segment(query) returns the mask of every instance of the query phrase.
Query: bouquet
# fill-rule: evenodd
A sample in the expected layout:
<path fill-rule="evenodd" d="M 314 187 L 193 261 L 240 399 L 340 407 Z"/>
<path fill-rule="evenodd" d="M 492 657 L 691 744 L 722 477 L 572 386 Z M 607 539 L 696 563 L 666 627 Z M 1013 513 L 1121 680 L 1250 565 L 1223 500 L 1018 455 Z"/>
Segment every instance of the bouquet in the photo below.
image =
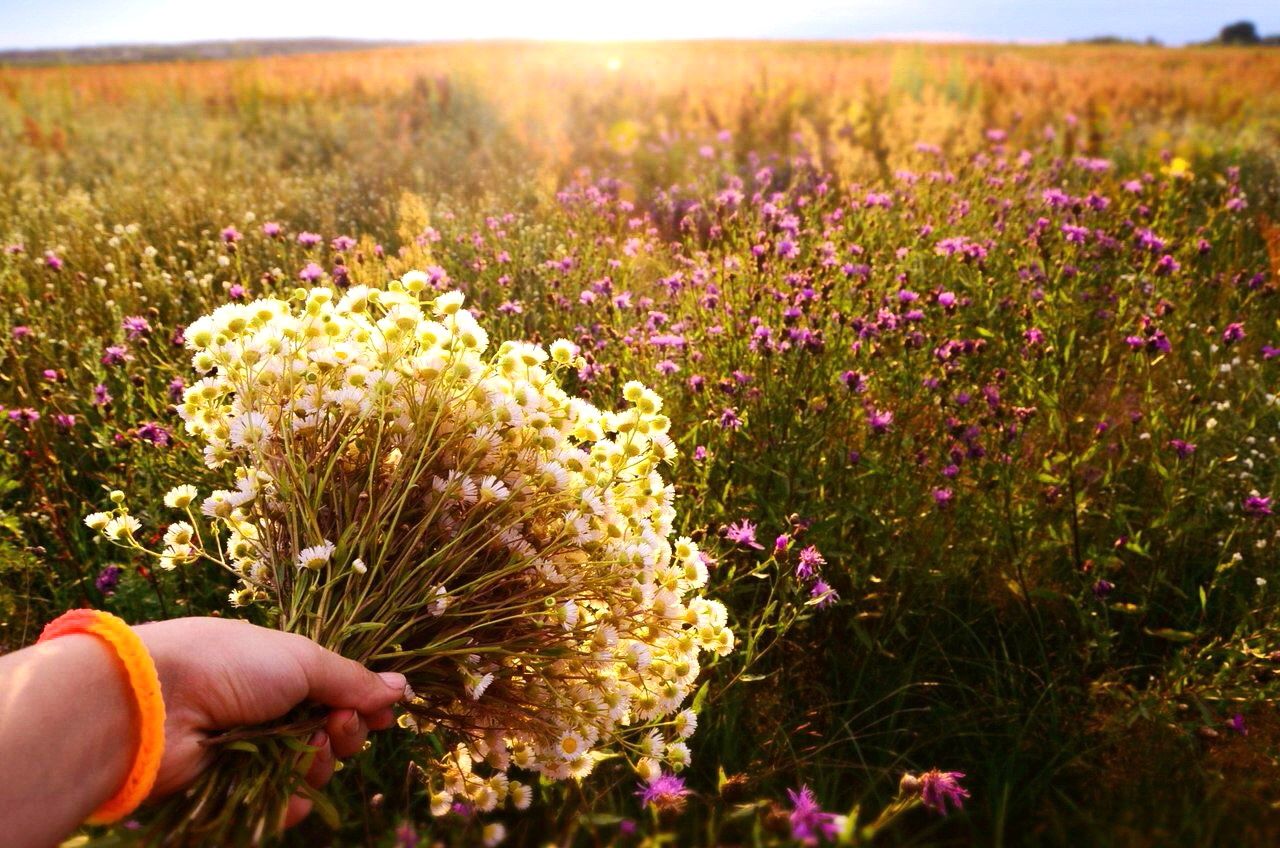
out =
<path fill-rule="evenodd" d="M 456 291 L 433 291 L 425 274 L 412 272 L 384 287 L 317 288 L 220 307 L 187 327 L 186 341 L 201 379 L 186 390 L 178 412 L 212 468 L 228 485 L 201 498 L 195 486 L 181 485 L 164 495 L 164 505 L 177 513 L 155 555 L 166 570 L 208 560 L 236 575 L 233 607 L 265 606 L 269 621 L 378 670 L 403 672 L 411 690 L 399 724 L 425 737 L 419 774 L 435 816 L 461 801 L 480 812 L 529 806 L 533 775 L 553 780 L 585 777 L 604 756 L 622 755 L 649 782 L 687 764 L 696 715 L 683 707 L 698 677 L 702 652 L 726 655 L 735 645 L 723 605 L 700 594 L 708 575 L 705 561 L 692 539 L 673 538 L 674 492 L 660 470 L 676 453 L 659 396 L 636 381 L 624 386 L 625 410 L 608 412 L 565 392 L 557 378 L 580 361 L 576 347 L 565 339 L 543 347 L 511 340 L 490 351 L 489 338 Z M 295 762 L 318 718 L 303 714 L 286 724 L 228 734 L 215 764 L 188 793 L 161 808 L 155 838 L 223 844 L 268 836 L 298 785 Z M 140 551 L 139 522 L 117 492 L 114 509 L 85 519 L 110 540 Z"/>

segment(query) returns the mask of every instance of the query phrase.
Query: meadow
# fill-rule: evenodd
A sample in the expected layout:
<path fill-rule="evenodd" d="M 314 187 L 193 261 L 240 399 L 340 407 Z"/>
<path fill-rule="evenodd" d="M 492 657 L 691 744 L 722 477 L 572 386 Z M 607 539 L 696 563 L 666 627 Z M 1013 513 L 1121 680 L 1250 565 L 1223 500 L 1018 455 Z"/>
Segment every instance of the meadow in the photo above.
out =
<path fill-rule="evenodd" d="M 676 446 L 677 527 L 709 555 L 708 595 L 725 603 L 738 646 L 702 670 L 685 796 L 649 805 L 628 768 L 606 759 L 584 781 L 537 785 L 531 810 L 503 817 L 511 845 L 815 845 L 828 836 L 795 792 L 854 822 L 830 840 L 891 845 L 1270 845 L 1280 841 L 1280 609 L 1280 463 L 1280 53 L 1255 49 L 774 43 L 536 45 L 515 43 L 424 47 L 216 62 L 0 69 L 0 651 L 24 646 L 61 610 L 92 605 L 136 621 L 191 614 L 264 617 L 226 602 L 235 580 L 203 565 L 167 569 L 103 543 L 82 520 L 121 488 L 150 528 L 170 486 L 214 481 L 176 409 L 195 374 L 182 332 L 217 305 L 315 286 L 381 286 L 415 268 L 461 292 L 495 339 L 572 340 L 585 359 L 571 376 L 573 392 L 611 409 L 634 379 L 662 394 Z M 437 819 L 411 779 L 403 735 L 392 730 L 347 765 L 332 785 L 337 821 L 308 820 L 285 844 L 476 845 L 481 825 L 465 807 Z M 910 778 L 934 769 L 963 773 L 962 810 L 922 798 Z"/>

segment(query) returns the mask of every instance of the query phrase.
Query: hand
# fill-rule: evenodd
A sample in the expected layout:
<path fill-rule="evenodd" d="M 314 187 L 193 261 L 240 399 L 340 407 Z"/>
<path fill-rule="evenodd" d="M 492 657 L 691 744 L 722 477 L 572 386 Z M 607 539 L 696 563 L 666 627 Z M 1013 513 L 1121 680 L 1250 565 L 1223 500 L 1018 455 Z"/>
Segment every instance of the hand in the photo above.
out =
<path fill-rule="evenodd" d="M 384 729 L 393 723 L 392 705 L 403 698 L 407 681 L 398 673 L 377 674 L 302 637 L 241 622 L 216 618 L 184 618 L 142 625 L 134 628 L 155 660 L 166 708 L 165 750 L 152 797 L 159 797 L 184 788 L 209 764 L 217 747 L 200 744 L 217 731 L 279 719 L 300 703 L 310 701 L 332 708 L 322 730 L 317 731 L 309 743 L 319 749 L 304 779 L 318 789 L 330 780 L 336 759 L 359 752 L 370 730 Z M 291 801 L 284 824 L 289 827 L 307 815 L 312 802 L 296 795 Z"/>

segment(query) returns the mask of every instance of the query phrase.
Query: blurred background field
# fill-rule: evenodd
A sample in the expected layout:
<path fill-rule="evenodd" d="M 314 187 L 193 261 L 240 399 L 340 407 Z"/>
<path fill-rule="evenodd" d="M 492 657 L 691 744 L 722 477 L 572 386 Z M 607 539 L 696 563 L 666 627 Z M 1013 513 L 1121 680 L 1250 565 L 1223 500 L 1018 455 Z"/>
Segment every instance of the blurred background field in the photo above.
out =
<path fill-rule="evenodd" d="M 897 794 L 900 775 L 933 767 L 966 772 L 966 809 L 945 818 L 917 809 L 877 837 L 882 844 L 1268 845 L 1280 840 L 1280 642 L 1276 435 L 1280 435 L 1280 53 L 1263 48 L 702 42 L 651 44 L 461 44 L 216 61 L 0 68 L 0 510 L 0 649 L 24 646 L 61 609 L 90 604 L 138 620 L 183 614 L 228 614 L 226 575 L 123 560 L 80 523 L 115 487 L 154 492 L 207 475 L 173 414 L 174 380 L 194 382 L 180 328 L 218 303 L 312 284 L 381 283 L 411 268 L 438 267 L 507 338 L 575 339 L 589 355 L 577 389 L 611 402 L 634 377 L 664 395 L 683 454 L 674 468 L 681 528 L 715 555 L 710 594 L 727 602 L 740 649 L 708 670 L 685 812 L 654 819 L 638 806 L 634 777 L 606 762 L 582 786 L 543 787 L 532 811 L 507 823 L 515 844 L 786 844 L 787 788 L 810 785 L 826 809 L 871 817 Z M 295 844 L 407 844 L 410 835 L 472 845 L 476 830 L 457 816 L 434 822 L 405 778 L 402 741 L 389 733 L 334 781 L 341 828 L 311 822 L 290 837 Z M 813 545 L 826 594 L 797 568 Z M 148 331 L 125 331 L 125 316 L 145 317 Z M 747 544 L 741 522 L 754 524 L 760 548 Z"/>

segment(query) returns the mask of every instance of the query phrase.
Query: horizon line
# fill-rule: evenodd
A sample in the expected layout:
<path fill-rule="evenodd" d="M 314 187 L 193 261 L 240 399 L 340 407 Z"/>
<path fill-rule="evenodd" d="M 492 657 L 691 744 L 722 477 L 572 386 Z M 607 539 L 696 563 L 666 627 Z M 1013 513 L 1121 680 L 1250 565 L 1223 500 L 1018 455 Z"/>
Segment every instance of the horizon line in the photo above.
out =
<path fill-rule="evenodd" d="M 1150 35 L 1142 38 L 1111 34 L 1062 38 L 1016 37 L 1002 38 L 943 31 L 908 31 L 876 34 L 809 37 L 785 35 L 726 36 L 696 35 L 629 39 L 625 38 L 464 36 L 451 36 L 427 39 L 411 39 L 339 36 L 335 35 L 251 36 L 236 38 L 125 41 L 27 46 L 0 46 L 0 53 L 26 53 L 129 48 L 171 48 L 280 42 L 328 42 L 372 47 L 405 47 L 465 44 L 630 45 L 641 44 L 727 42 L 857 43 L 904 43 L 965 45 L 1046 46 L 1076 44 L 1105 39 L 1113 39 L 1139 46 L 1191 47 L 1204 45 L 1208 41 L 1164 42 Z"/>

